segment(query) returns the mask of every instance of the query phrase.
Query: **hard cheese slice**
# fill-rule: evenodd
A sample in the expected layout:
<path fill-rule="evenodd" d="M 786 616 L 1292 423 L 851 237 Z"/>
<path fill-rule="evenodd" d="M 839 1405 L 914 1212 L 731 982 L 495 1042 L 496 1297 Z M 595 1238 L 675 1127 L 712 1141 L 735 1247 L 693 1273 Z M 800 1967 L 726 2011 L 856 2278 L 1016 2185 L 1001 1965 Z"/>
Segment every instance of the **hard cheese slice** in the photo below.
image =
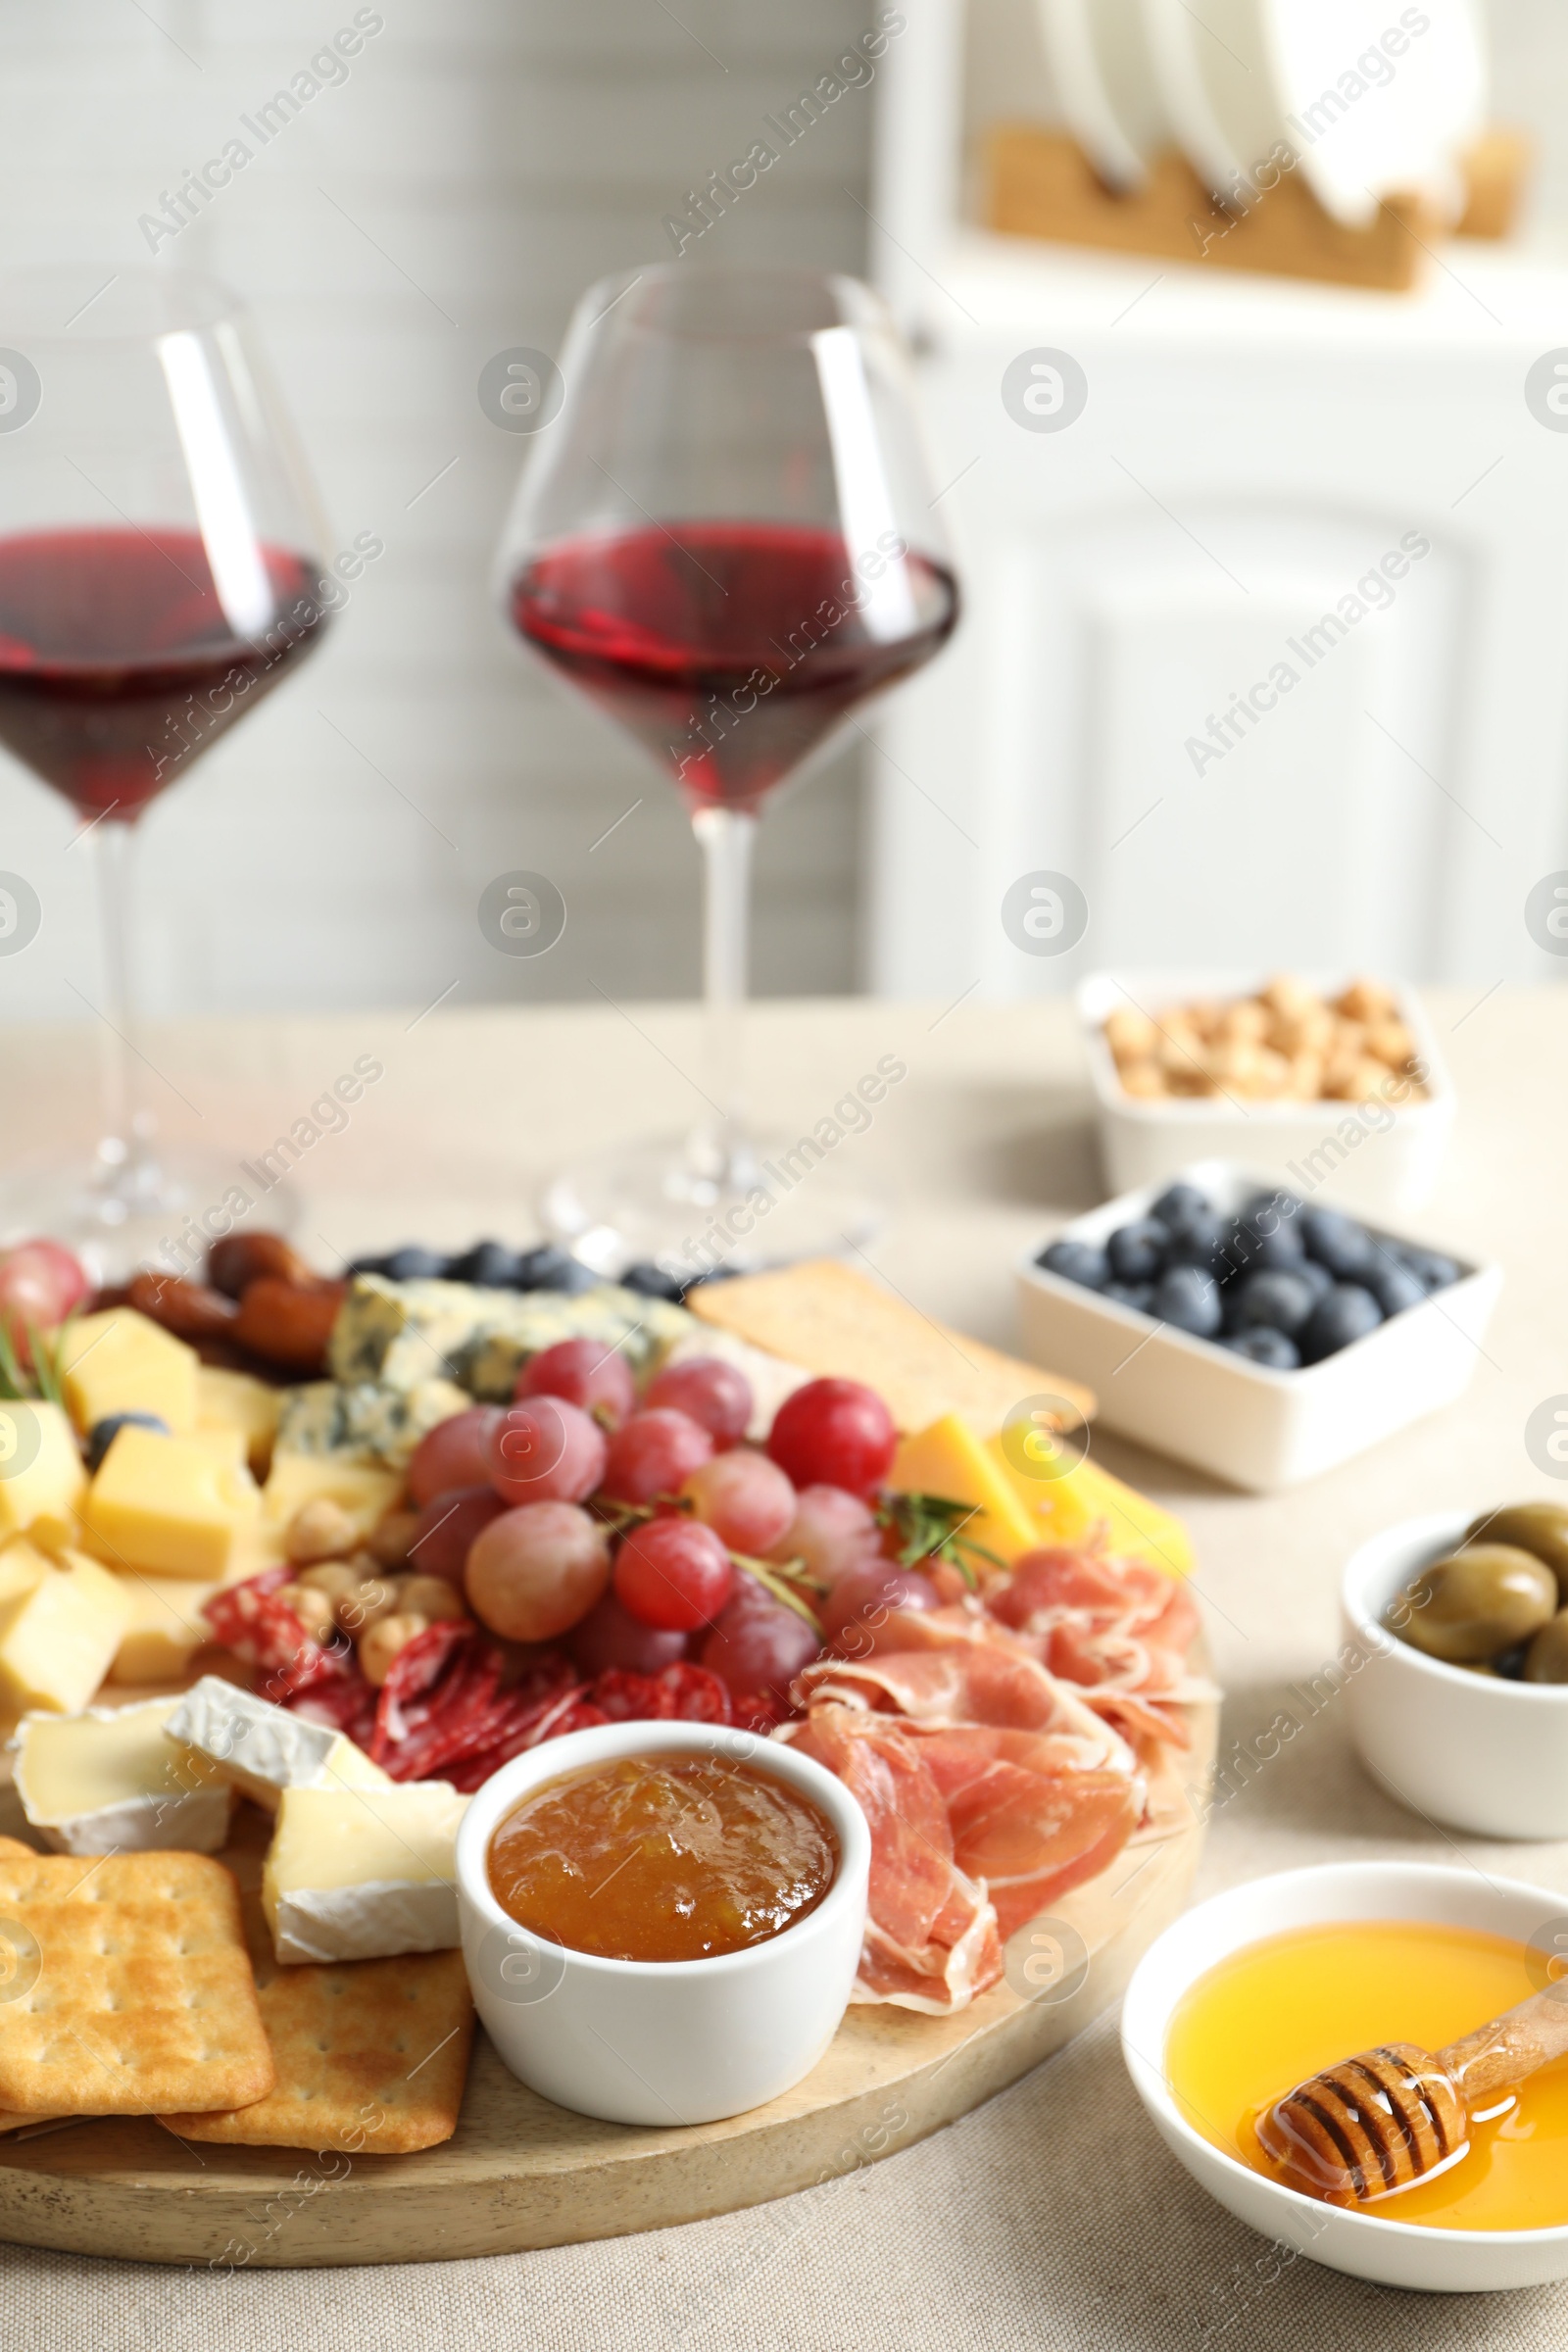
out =
<path fill-rule="evenodd" d="M 240 1532 L 257 1521 L 260 1494 L 247 1469 L 236 1460 L 223 1461 L 198 1440 L 173 1438 L 137 1426 L 124 1426 L 115 1437 L 81 1505 L 82 1527 L 114 1565 L 214 1582 L 224 1578 Z"/>
<path fill-rule="evenodd" d="M 70 1524 L 87 1481 L 74 1434 L 64 1411 L 55 1403 L 21 1400 L 0 1404 L 0 1543 L 12 1534 L 24 1532 L 44 1517 Z"/>
<path fill-rule="evenodd" d="M 283 1392 L 246 1373 L 199 1364 L 196 1374 L 197 1430 L 237 1429 L 242 1433 L 250 1468 L 259 1479 L 265 1477 L 270 1458 L 283 1401 Z"/>
<path fill-rule="evenodd" d="M 927 1494 L 974 1506 L 974 1516 L 961 1526 L 960 1535 L 1007 1564 L 1042 1541 L 1030 1512 L 999 1463 L 964 1420 L 951 1413 L 901 1443 L 888 1483 L 895 1492 Z"/>
<path fill-rule="evenodd" d="M 23 1583 L 20 1591 L 0 1575 L 0 1715 L 13 1721 L 33 1708 L 74 1714 L 86 1706 L 109 1671 L 130 1612 L 119 1580 L 87 1556 L 67 1549 L 57 1565 L 38 1554 L 25 1558 L 32 1547 L 16 1544 L 0 1556 L 0 1568 Z"/>
<path fill-rule="evenodd" d="M 460 1942 L 454 1840 L 468 1800 L 444 1783 L 415 1783 L 370 1789 L 293 1788 L 285 1791 L 263 1876 L 262 1900 L 279 1963 L 379 1958 L 444 1949 Z"/>
<path fill-rule="evenodd" d="M 129 1306 L 122 1305 L 74 1318 L 64 1327 L 59 1346 L 65 1402 L 77 1428 L 85 1433 L 106 1416 L 126 1411 L 155 1412 L 176 1436 L 187 1434 L 196 1426 L 198 1358 L 195 1350 Z"/>
<path fill-rule="evenodd" d="M 301 1788 L 387 1789 L 393 1784 L 353 1741 L 329 1727 L 309 1722 L 214 1675 L 204 1676 L 178 1701 L 166 1726 L 166 1737 L 181 1742 L 212 1762 L 227 1781 L 268 1809 L 276 1811 L 286 1790 Z"/>
<path fill-rule="evenodd" d="M 1182 1522 L 1087 1457 L 1054 1476 L 1050 1444 L 1012 1427 L 986 1442 L 986 1452 L 1023 1505 L 1030 1518 L 1032 1546 L 1081 1544 L 1100 1522 L 1104 1524 L 1111 1552 L 1140 1558 L 1174 1575 L 1188 1575 L 1193 1565 L 1192 1544 Z"/>
<path fill-rule="evenodd" d="M 116 1578 L 130 1610 L 111 1670 L 111 1682 L 122 1685 L 168 1683 L 183 1679 L 196 1652 L 214 1640 L 213 1629 L 202 1614 L 205 1601 L 221 1587 L 218 1584 L 125 1572 Z"/>
<path fill-rule="evenodd" d="M 26 1819 L 57 1851 L 81 1855 L 167 1848 L 208 1853 L 219 1851 L 226 1837 L 234 1793 L 209 1761 L 165 1738 L 165 1726 L 177 1701 L 167 1698 L 117 1708 L 93 1708 L 74 1716 L 32 1713 L 23 1718 L 14 1741 L 15 1783 Z"/>

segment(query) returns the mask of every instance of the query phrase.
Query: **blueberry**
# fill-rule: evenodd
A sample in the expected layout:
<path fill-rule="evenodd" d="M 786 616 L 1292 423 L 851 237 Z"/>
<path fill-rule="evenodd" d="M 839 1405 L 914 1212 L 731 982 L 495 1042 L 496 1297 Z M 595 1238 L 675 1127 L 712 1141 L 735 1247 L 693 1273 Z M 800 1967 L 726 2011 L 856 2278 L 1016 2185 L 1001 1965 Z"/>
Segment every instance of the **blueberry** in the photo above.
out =
<path fill-rule="evenodd" d="M 1164 1224 L 1177 1217 L 1189 1217 L 1195 1214 L 1207 1215 L 1212 1213 L 1211 1203 L 1199 1188 L 1189 1183 L 1178 1181 L 1169 1186 L 1151 1205 L 1145 1213 L 1150 1218 Z"/>
<path fill-rule="evenodd" d="M 1312 1258 L 1304 1257 L 1290 1271 L 1300 1280 L 1306 1282 L 1312 1291 L 1314 1300 L 1318 1300 L 1325 1297 L 1334 1286 L 1334 1279 L 1327 1269 Z"/>
<path fill-rule="evenodd" d="M 1144 1313 L 1150 1313 L 1154 1288 L 1152 1283 L 1127 1283 L 1111 1282 L 1104 1287 L 1102 1296 L 1109 1300 Z"/>
<path fill-rule="evenodd" d="M 492 1240 L 482 1240 L 448 1262 L 446 1272 L 449 1279 L 476 1287 L 499 1289 L 520 1289 L 518 1253 Z"/>
<path fill-rule="evenodd" d="M 1283 1335 L 1294 1336 L 1307 1323 L 1316 1305 L 1314 1287 L 1294 1271 L 1263 1271 L 1249 1275 L 1237 1298 L 1234 1321 L 1239 1333 L 1261 1327 Z"/>
<path fill-rule="evenodd" d="M 1176 1215 L 1168 1223 L 1167 1266 L 1199 1266 L 1211 1275 L 1221 1273 L 1225 1268 L 1226 1229 L 1220 1220 L 1207 1208 Z"/>
<path fill-rule="evenodd" d="M 542 1244 L 520 1253 L 517 1262 L 517 1287 L 526 1291 L 541 1290 L 574 1295 L 595 1287 L 602 1278 L 580 1261 L 554 1244 Z"/>
<path fill-rule="evenodd" d="M 383 1253 L 358 1256 L 348 1262 L 346 1273 L 349 1278 L 364 1275 L 385 1276 L 389 1258 Z"/>
<path fill-rule="evenodd" d="M 1280 1212 L 1276 1197 L 1265 1195 L 1229 1222 L 1226 1233 L 1226 1258 L 1232 1266 L 1248 1270 L 1292 1270 L 1303 1262 L 1304 1249 L 1303 1237 L 1293 1215 L 1288 1221 Z"/>
<path fill-rule="evenodd" d="M 1368 1334 L 1383 1321 L 1383 1311 L 1371 1291 L 1357 1285 L 1343 1284 L 1334 1286 L 1317 1304 L 1298 1338 L 1302 1358 L 1307 1364 L 1319 1361 Z"/>
<path fill-rule="evenodd" d="M 392 1251 L 383 1259 L 380 1270 L 392 1281 L 400 1282 L 443 1277 L 448 1261 L 443 1254 L 422 1246 L 407 1245 Z"/>
<path fill-rule="evenodd" d="M 1241 1332 L 1221 1342 L 1226 1348 L 1254 1362 L 1276 1370 L 1289 1371 L 1299 1367 L 1301 1359 L 1295 1342 L 1283 1332 L 1273 1328 L 1258 1326 Z"/>
<path fill-rule="evenodd" d="M 1120 1284 L 1149 1283 L 1163 1271 L 1169 1238 L 1166 1228 L 1155 1220 L 1144 1217 L 1113 1231 L 1105 1247 L 1111 1271 Z"/>
<path fill-rule="evenodd" d="M 1066 1281 L 1095 1290 L 1102 1290 L 1111 1276 L 1106 1250 L 1098 1245 L 1065 1238 L 1052 1244 L 1041 1253 L 1036 1262 Z"/>
<path fill-rule="evenodd" d="M 1419 1303 L 1427 1295 L 1425 1285 L 1404 1265 L 1383 1256 L 1366 1276 L 1366 1285 L 1378 1301 L 1386 1317 L 1396 1315 Z"/>
<path fill-rule="evenodd" d="M 679 1303 L 685 1285 L 682 1277 L 671 1274 L 651 1261 L 637 1261 L 626 1268 L 618 1278 L 620 1286 L 639 1295 L 665 1299 L 672 1303 Z"/>
<path fill-rule="evenodd" d="M 164 1435 L 172 1435 L 168 1422 L 156 1413 L 134 1410 L 127 1410 L 103 1417 L 94 1424 L 89 1434 L 85 1462 L 90 1473 L 97 1472 L 114 1439 L 122 1428 L 131 1426 L 149 1429 Z"/>
<path fill-rule="evenodd" d="M 1395 1252 L 1427 1293 L 1449 1286 L 1460 1279 L 1461 1267 L 1449 1257 L 1417 1245 L 1404 1244 Z"/>
<path fill-rule="evenodd" d="M 1211 1276 L 1193 1264 L 1172 1266 L 1155 1287 L 1149 1311 L 1161 1320 L 1196 1337 L 1210 1339 L 1221 1330 L 1222 1312 L 1218 1289 Z"/>
<path fill-rule="evenodd" d="M 1302 1211 L 1301 1221 L 1306 1250 L 1310 1255 L 1327 1268 L 1339 1283 L 1362 1283 L 1376 1261 L 1375 1244 L 1362 1225 L 1334 1208 L 1308 1207 Z"/>
<path fill-rule="evenodd" d="M 1298 1197 L 1283 1189 L 1260 1191 L 1252 1195 L 1243 1204 L 1237 1215 L 1250 1222 L 1262 1220 L 1271 1225 L 1275 1223 L 1295 1229 L 1302 1206 Z"/>

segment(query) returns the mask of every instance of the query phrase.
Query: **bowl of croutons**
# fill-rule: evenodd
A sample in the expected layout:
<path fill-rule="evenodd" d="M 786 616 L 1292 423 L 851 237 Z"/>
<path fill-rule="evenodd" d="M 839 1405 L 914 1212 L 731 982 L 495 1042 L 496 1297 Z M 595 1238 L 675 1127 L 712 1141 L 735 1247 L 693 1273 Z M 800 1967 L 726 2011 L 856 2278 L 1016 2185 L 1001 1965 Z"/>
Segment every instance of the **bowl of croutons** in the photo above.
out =
<path fill-rule="evenodd" d="M 1107 1188 L 1113 1195 L 1169 1178 L 1197 1158 L 1240 1158 L 1308 1198 L 1317 1193 L 1371 1210 L 1420 1207 L 1432 1191 L 1454 1115 L 1454 1093 L 1415 992 L 1396 981 L 1354 974 L 1230 974 L 1128 971 L 1093 974 L 1078 988 L 1077 1003 L 1096 1095 L 1099 1135 Z"/>

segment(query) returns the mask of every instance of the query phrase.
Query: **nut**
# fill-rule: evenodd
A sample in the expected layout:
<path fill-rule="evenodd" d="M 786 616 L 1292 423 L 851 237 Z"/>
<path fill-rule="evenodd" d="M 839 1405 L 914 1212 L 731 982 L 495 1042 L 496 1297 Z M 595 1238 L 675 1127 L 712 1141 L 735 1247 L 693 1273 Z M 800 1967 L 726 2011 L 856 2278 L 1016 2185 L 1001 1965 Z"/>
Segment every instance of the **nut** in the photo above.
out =
<path fill-rule="evenodd" d="M 410 1558 L 409 1547 L 418 1524 L 418 1513 L 410 1510 L 394 1509 L 385 1514 L 369 1536 L 367 1548 L 373 1560 L 381 1569 L 398 1570 L 408 1566 Z"/>
<path fill-rule="evenodd" d="M 461 1592 L 447 1580 L 432 1576 L 414 1574 L 400 1579 L 399 1610 L 420 1614 L 429 1621 L 466 1616 L 470 1614 Z"/>
<path fill-rule="evenodd" d="M 404 1648 L 427 1628 L 428 1620 L 419 1612 L 396 1612 L 382 1617 L 369 1628 L 359 1644 L 359 1663 L 368 1682 L 377 1687 L 384 1683 L 394 1661 Z"/>
<path fill-rule="evenodd" d="M 1335 1002 L 1334 1009 L 1348 1019 L 1365 1024 L 1396 1017 L 1397 1005 L 1394 994 L 1382 984 L 1363 976 L 1354 980 Z"/>
<path fill-rule="evenodd" d="M 317 1564 L 301 1570 L 292 1589 L 311 1589 L 323 1594 L 333 1603 L 341 1596 L 358 1589 L 364 1580 L 359 1569 L 344 1561 L 332 1561 Z"/>
<path fill-rule="evenodd" d="M 1164 1097 L 1167 1091 L 1164 1077 L 1157 1063 L 1151 1058 L 1121 1064 L 1118 1072 L 1122 1090 L 1129 1096 L 1140 1099 L 1155 1099 Z"/>
<path fill-rule="evenodd" d="M 294 1612 L 308 1634 L 318 1641 L 324 1642 L 330 1639 L 335 1629 L 335 1616 L 331 1597 L 317 1587 L 295 1583 L 279 1588 L 277 1597 Z"/>
<path fill-rule="evenodd" d="M 344 1631 L 357 1638 L 377 1622 L 395 1613 L 399 1606 L 398 1585 L 391 1579 L 371 1578 L 362 1581 L 336 1598 L 334 1608 L 335 1620 Z"/>
<path fill-rule="evenodd" d="M 318 1497 L 304 1504 L 289 1523 L 284 1542 L 285 1554 L 293 1562 L 310 1563 L 342 1558 L 354 1549 L 359 1540 L 359 1528 L 347 1512 L 328 1497 Z"/>

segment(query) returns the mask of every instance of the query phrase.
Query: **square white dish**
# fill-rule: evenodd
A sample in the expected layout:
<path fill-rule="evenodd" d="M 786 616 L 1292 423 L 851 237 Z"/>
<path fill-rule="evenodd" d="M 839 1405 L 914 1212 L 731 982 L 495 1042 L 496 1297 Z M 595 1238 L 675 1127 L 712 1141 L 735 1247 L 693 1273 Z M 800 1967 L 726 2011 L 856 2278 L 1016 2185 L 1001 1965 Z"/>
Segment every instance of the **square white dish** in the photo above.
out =
<path fill-rule="evenodd" d="M 1317 1475 L 1457 1398 L 1467 1386 L 1502 1282 L 1501 1268 L 1454 1255 L 1462 1270 L 1460 1280 L 1314 1365 L 1287 1372 L 1272 1370 L 1065 1280 L 1027 1257 L 1016 1269 L 1024 1355 L 1052 1365 L 1096 1390 L 1102 1425 L 1249 1491 L 1269 1493 Z M 1169 1174 L 1196 1184 L 1226 1216 L 1276 1178 L 1219 1159 L 1174 1166 Z M 1055 1238 L 1102 1243 L 1114 1229 L 1145 1214 L 1167 1181 L 1164 1175 L 1070 1222 Z M 1372 1225 L 1376 1238 L 1400 1244 L 1421 1239 Z"/>
<path fill-rule="evenodd" d="M 1388 981 L 1426 1071 L 1427 1097 L 1396 1106 L 1325 1101 L 1301 1102 L 1254 1100 L 1236 1104 L 1222 1097 L 1145 1101 L 1125 1094 L 1102 1027 L 1107 1014 L 1124 1003 L 1151 1013 L 1174 1003 L 1251 996 L 1267 984 L 1269 973 L 1132 970 L 1091 974 L 1074 995 L 1095 1092 L 1099 1144 L 1107 1188 L 1114 1194 L 1172 1180 L 1188 1162 L 1208 1158 L 1242 1158 L 1263 1177 L 1357 1212 L 1393 1212 L 1418 1207 L 1431 1194 L 1453 1122 L 1456 1097 L 1423 1007 L 1412 990 Z M 1306 985 L 1331 998 L 1350 983 L 1350 972 L 1300 974 Z"/>

